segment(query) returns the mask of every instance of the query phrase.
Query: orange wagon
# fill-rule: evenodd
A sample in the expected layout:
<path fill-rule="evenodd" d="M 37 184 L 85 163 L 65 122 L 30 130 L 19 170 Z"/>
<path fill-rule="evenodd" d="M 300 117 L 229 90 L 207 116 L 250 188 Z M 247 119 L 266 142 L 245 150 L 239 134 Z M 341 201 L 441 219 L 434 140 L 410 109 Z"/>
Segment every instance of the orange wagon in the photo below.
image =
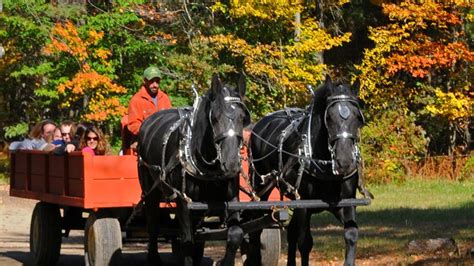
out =
<path fill-rule="evenodd" d="M 62 237 L 68 237 L 70 230 L 84 230 L 85 241 L 84 245 L 86 265 L 120 265 L 122 246 L 122 240 L 131 241 L 146 238 L 145 221 L 140 202 L 141 190 L 138 178 L 137 165 L 137 157 L 132 155 L 118 156 L 93 156 L 76 152 L 63 156 L 57 156 L 43 151 L 16 151 L 11 153 L 10 196 L 39 200 L 33 211 L 30 230 L 30 248 L 36 265 L 55 265 L 60 255 Z M 261 235 L 262 249 L 262 260 L 267 265 L 277 265 L 281 248 L 280 225 L 289 219 L 288 208 L 325 208 L 338 206 L 369 205 L 371 200 L 365 199 L 342 200 L 336 203 L 324 202 L 320 200 L 282 200 L 276 189 L 272 191 L 269 201 L 252 201 L 244 191 L 250 191 L 244 178 L 240 177 L 241 190 L 238 202 L 219 202 L 215 203 L 191 202 L 188 207 L 196 217 L 202 217 L 201 227 L 197 228 L 194 234 L 197 241 L 215 240 L 225 240 L 227 235 L 227 228 L 222 228 L 222 223 L 216 220 L 220 217 L 212 217 L 213 210 L 241 210 L 243 219 L 241 225 L 242 230 L 247 234 L 257 230 L 264 229 Z M 161 241 L 170 241 L 174 250 L 179 230 L 173 214 L 174 208 L 173 203 L 162 202 L 159 207 L 165 207 L 159 223 Z M 243 167 L 248 168 L 247 162 L 244 158 Z"/>
<path fill-rule="evenodd" d="M 85 265 L 120 264 L 120 257 L 116 254 L 122 250 L 122 235 L 126 235 L 124 240 L 131 241 L 138 236 L 146 237 L 145 220 L 138 205 L 141 193 L 137 170 L 137 158 L 131 155 L 119 156 L 93 156 L 79 152 L 74 152 L 65 156 L 57 156 L 43 151 L 17 151 L 11 153 L 10 161 L 11 165 L 10 196 L 39 200 L 32 214 L 30 234 L 30 248 L 36 265 L 55 265 L 59 257 L 62 238 L 68 236 L 70 230 L 85 230 Z M 280 235 L 278 227 L 274 220 L 280 218 L 285 219 L 285 212 L 277 212 L 269 205 L 262 208 L 252 204 L 247 194 L 240 192 L 241 203 L 231 206 L 225 204 L 213 206 L 219 208 L 234 208 L 260 210 L 264 209 L 267 215 L 257 221 L 251 221 L 242 225 L 248 231 L 257 228 L 267 228 L 262 235 L 266 242 L 272 241 L 266 245 L 267 253 L 263 252 L 262 256 L 267 260 L 278 261 L 280 246 Z M 159 225 L 163 240 L 174 240 L 177 235 L 177 228 L 171 218 L 173 210 L 171 203 L 161 203 L 161 205 L 171 207 L 164 223 Z M 212 227 L 209 223 L 207 227 L 196 232 L 196 239 L 209 240 L 225 239 L 225 229 Z M 192 203 L 190 208 L 198 212 L 207 210 L 210 206 L 206 203 Z M 273 198 L 278 200 L 279 196 L 275 194 Z"/>

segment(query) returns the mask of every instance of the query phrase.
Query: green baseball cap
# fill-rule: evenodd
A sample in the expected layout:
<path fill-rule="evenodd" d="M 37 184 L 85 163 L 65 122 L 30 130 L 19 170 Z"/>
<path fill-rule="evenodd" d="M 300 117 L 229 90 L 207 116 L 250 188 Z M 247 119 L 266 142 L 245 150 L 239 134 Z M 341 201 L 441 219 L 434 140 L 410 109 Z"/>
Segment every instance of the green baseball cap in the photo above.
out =
<path fill-rule="evenodd" d="M 151 66 L 144 70 L 143 76 L 145 79 L 150 80 L 154 78 L 162 78 L 162 74 L 158 67 L 154 66 Z"/>

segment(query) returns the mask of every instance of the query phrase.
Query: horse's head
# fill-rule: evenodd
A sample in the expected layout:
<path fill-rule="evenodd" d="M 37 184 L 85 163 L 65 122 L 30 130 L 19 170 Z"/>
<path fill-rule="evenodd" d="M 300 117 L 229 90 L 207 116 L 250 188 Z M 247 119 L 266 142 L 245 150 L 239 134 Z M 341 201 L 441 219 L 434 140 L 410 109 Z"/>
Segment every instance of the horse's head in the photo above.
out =
<path fill-rule="evenodd" d="M 364 117 L 360 108 L 359 101 L 357 97 L 359 88 L 359 82 L 357 81 L 353 84 L 352 89 L 346 84 L 333 84 L 328 76 L 325 83 L 328 90 L 326 101 L 326 107 L 324 113 L 324 123 L 328 132 L 328 148 L 331 154 L 332 166 L 333 175 L 344 176 L 348 176 L 353 174 L 357 169 L 360 158 L 360 152 L 358 146 L 359 134 L 359 130 L 364 123 Z"/>
<path fill-rule="evenodd" d="M 217 157 L 220 163 L 221 170 L 229 177 L 236 177 L 240 172 L 240 150 L 243 139 L 243 130 L 250 122 L 250 114 L 242 99 L 244 97 L 246 88 L 245 79 L 241 74 L 237 87 L 233 87 L 223 84 L 215 74 L 212 81 L 210 96 L 211 102 L 209 116 L 209 120 L 212 128 L 214 144 L 217 151 Z"/>

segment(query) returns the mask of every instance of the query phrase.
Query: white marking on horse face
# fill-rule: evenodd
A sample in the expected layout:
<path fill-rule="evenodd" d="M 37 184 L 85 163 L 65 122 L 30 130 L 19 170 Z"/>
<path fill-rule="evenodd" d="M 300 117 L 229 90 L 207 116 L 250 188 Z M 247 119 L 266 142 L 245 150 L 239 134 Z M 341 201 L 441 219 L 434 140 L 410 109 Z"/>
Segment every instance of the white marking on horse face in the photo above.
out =
<path fill-rule="evenodd" d="M 233 129 L 229 129 L 229 132 L 228 130 L 227 134 L 229 137 L 233 137 L 235 135 L 235 131 Z"/>

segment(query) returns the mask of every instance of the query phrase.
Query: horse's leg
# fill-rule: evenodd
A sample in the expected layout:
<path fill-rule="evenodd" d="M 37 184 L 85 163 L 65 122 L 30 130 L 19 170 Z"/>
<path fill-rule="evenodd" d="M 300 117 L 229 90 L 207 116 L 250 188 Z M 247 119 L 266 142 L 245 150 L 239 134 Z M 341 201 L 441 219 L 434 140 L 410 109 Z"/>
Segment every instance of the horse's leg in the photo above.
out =
<path fill-rule="evenodd" d="M 221 262 L 222 265 L 234 265 L 237 251 L 243 239 L 244 234 L 242 229 L 240 225 L 240 211 L 235 211 L 229 215 L 227 226 L 228 230 L 226 248 L 226 252 L 224 257 Z M 228 183 L 228 195 L 233 198 L 230 200 L 233 202 L 238 201 L 237 195 L 239 192 L 238 184 L 236 180 L 234 180 Z"/>
<path fill-rule="evenodd" d="M 157 241 L 158 233 L 158 219 L 159 212 L 158 205 L 160 194 L 158 190 L 150 191 L 153 185 L 154 181 L 153 177 L 148 168 L 140 164 L 138 168 L 140 185 L 143 192 L 146 196 L 144 200 L 145 202 L 144 208 L 145 212 L 146 220 L 146 226 L 149 238 L 148 244 L 148 248 L 147 261 L 148 265 L 162 265 L 162 263 L 158 251 Z"/>
<path fill-rule="evenodd" d="M 356 220 L 356 206 L 350 206 L 341 208 L 335 213 L 336 215 L 344 225 L 345 252 L 345 260 L 344 265 L 350 266 L 355 265 L 356 251 L 356 247 L 358 239 L 358 228 Z M 355 198 L 358 184 L 358 175 L 356 175 L 342 183 L 340 187 L 341 195 L 340 193 L 341 198 Z"/>
<path fill-rule="evenodd" d="M 261 236 L 262 230 L 257 230 L 257 231 L 250 233 L 249 234 L 249 242 L 245 243 L 246 247 L 241 247 L 242 251 L 242 253 L 245 253 L 246 258 L 244 264 L 246 266 L 258 266 L 262 265 L 261 250 Z"/>
<path fill-rule="evenodd" d="M 238 219 L 233 220 L 229 221 L 228 226 L 228 230 L 226 248 L 226 252 L 224 257 L 221 262 L 222 265 L 234 265 L 237 251 L 242 241 L 244 235 Z M 238 212 L 234 212 L 231 216 L 236 217 L 240 216 Z"/>
<path fill-rule="evenodd" d="M 204 241 L 196 242 L 195 240 L 193 248 L 193 265 L 196 266 L 200 266 L 201 264 L 204 253 L 205 242 Z"/>
<path fill-rule="evenodd" d="M 302 222 L 300 225 L 299 229 L 300 231 L 298 237 L 298 248 L 300 252 L 301 258 L 301 265 L 304 266 L 309 265 L 309 256 L 311 252 L 313 245 L 313 239 L 312 237 L 310 227 L 311 229 L 310 223 L 311 213 L 306 209 L 302 209 L 302 210 L 304 214 L 301 218 Z"/>
<path fill-rule="evenodd" d="M 358 227 L 356 221 L 356 206 L 348 207 L 339 208 L 337 211 L 333 212 L 338 219 L 343 223 L 344 227 L 345 251 L 345 259 L 344 266 L 350 266 L 355 265 L 356 251 L 356 246 L 358 238 Z"/>
<path fill-rule="evenodd" d="M 181 265 L 189 266 L 193 265 L 193 230 L 191 222 L 191 217 L 189 208 L 186 199 L 179 195 L 176 199 L 177 208 L 176 213 L 180 227 L 181 231 L 181 244 L 180 246 L 182 254 L 179 259 L 180 260 L 178 264 Z"/>
<path fill-rule="evenodd" d="M 344 265 L 355 265 L 356 251 L 356 247 L 358 239 L 358 227 L 356 221 L 356 206 L 350 207 L 344 207 L 343 210 L 344 231 L 344 237 L 346 245 L 345 256 L 345 261 Z"/>
<path fill-rule="evenodd" d="M 293 216 L 288 229 L 287 239 L 288 243 L 288 260 L 287 265 L 292 266 L 296 265 L 296 248 L 297 246 L 300 253 L 301 259 L 301 265 L 309 265 L 309 255 L 312 249 L 313 243 L 312 236 L 310 230 L 310 218 L 311 216 L 307 209 L 296 209 L 293 214 Z"/>
<path fill-rule="evenodd" d="M 148 260 L 148 265 L 162 265 L 162 263 L 158 251 L 157 241 L 158 235 L 158 213 L 159 215 L 158 195 L 157 190 L 149 195 L 145 199 L 145 210 L 147 221 L 147 231 L 149 236 L 148 251 L 147 262 Z"/>
<path fill-rule="evenodd" d="M 296 258 L 297 242 L 299 231 L 298 229 L 299 225 L 298 214 L 299 210 L 297 209 L 295 210 L 294 210 L 292 218 L 287 228 L 287 240 L 288 246 L 287 261 L 287 265 L 290 266 L 295 266 L 296 264 Z"/>

